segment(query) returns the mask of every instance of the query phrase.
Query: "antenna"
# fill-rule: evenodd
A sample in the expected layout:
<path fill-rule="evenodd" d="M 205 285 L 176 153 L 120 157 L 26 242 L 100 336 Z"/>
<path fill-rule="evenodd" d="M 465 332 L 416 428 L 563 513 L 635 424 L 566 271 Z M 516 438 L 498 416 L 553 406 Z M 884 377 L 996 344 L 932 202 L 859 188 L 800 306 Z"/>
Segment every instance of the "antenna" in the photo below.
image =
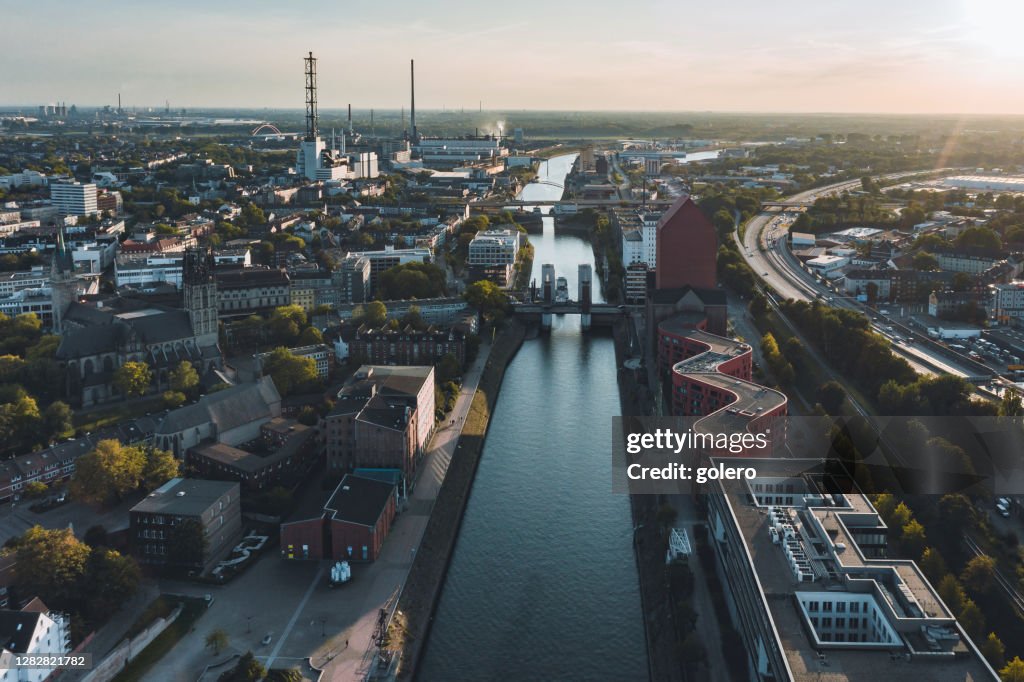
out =
<path fill-rule="evenodd" d="M 419 139 L 416 125 L 415 112 L 415 83 L 414 60 L 410 59 L 410 77 L 411 97 L 410 124 L 413 143 L 418 143 Z"/>
<path fill-rule="evenodd" d="M 314 141 L 318 135 L 318 122 L 316 88 L 316 59 L 310 50 L 308 57 L 304 58 L 305 65 L 306 113 L 306 141 Z"/>

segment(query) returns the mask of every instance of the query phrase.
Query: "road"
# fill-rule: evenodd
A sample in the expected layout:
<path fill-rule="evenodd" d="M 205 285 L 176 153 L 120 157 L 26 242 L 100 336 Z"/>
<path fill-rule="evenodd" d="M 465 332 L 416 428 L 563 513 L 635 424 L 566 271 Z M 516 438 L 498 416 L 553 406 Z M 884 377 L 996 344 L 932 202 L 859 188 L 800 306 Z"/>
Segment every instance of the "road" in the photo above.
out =
<path fill-rule="evenodd" d="M 771 207 L 756 216 L 747 223 L 742 241 L 737 227 L 735 234 L 736 242 L 741 245 L 741 255 L 760 278 L 783 299 L 810 301 L 817 299 L 827 299 L 830 305 L 867 314 L 872 320 L 873 329 L 890 340 L 892 351 L 905 359 L 918 374 L 929 375 L 944 373 L 965 377 L 979 376 L 978 370 L 923 345 L 915 345 L 902 342 L 906 338 L 925 339 L 908 328 L 885 323 L 893 321 L 883 319 L 852 298 L 839 295 L 817 280 L 803 269 L 787 247 L 790 222 L 784 214 L 788 211 L 778 207 Z M 844 182 L 799 193 L 786 200 L 797 210 L 821 197 L 832 195 L 861 187 L 861 181 Z M 891 179 L 912 175 L 907 173 L 883 175 L 880 179 Z"/>
<path fill-rule="evenodd" d="M 354 565 L 352 584 L 331 590 L 324 577 L 328 562 L 286 561 L 272 555 L 265 556 L 235 580 L 223 586 L 198 585 L 179 581 L 163 581 L 161 591 L 198 596 L 210 592 L 215 601 L 194 627 L 143 679 L 155 682 L 169 680 L 195 681 L 206 665 L 225 659 L 228 655 L 251 650 L 261 662 L 279 667 L 301 667 L 307 658 L 324 671 L 323 680 L 362 680 L 374 654 L 372 636 L 380 609 L 393 607 L 408 575 L 435 500 L 455 449 L 491 347 L 486 342 L 464 377 L 464 383 L 448 421 L 435 432 L 419 470 L 417 484 L 404 511 L 396 518 L 379 558 L 371 564 Z M 203 643 L 207 633 L 220 627 L 230 635 L 228 649 L 215 658 Z M 269 645 L 260 644 L 266 634 L 272 637 Z M 201 679 L 212 680 L 217 677 L 212 671 Z"/>

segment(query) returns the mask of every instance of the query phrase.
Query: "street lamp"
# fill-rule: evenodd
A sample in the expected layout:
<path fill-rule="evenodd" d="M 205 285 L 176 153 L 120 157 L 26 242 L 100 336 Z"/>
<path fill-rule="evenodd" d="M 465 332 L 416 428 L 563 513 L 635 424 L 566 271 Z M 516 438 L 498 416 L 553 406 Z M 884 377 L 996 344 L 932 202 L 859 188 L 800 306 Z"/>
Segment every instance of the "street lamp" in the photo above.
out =
<path fill-rule="evenodd" d="M 252 632 L 251 631 L 251 620 L 253 616 L 249 615 L 246 616 L 247 624 L 247 631 L 246 629 L 247 634 Z"/>

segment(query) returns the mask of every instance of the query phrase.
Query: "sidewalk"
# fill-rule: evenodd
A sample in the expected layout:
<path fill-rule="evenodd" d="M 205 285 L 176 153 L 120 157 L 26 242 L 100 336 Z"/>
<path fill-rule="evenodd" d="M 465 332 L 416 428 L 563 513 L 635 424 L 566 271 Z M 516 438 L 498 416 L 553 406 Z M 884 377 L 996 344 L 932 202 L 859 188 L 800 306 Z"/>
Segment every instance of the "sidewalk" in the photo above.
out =
<path fill-rule="evenodd" d="M 427 454 L 421 463 L 415 489 L 410 498 L 407 510 L 398 518 L 374 566 L 387 567 L 390 575 L 378 577 L 373 586 L 374 599 L 368 599 L 361 615 L 355 625 L 333 636 L 311 655 L 313 664 L 324 669 L 324 680 L 355 680 L 364 678 L 366 668 L 372 661 L 374 651 L 372 636 L 377 623 L 379 609 L 392 606 L 403 586 L 420 543 L 436 498 L 459 440 L 464 419 L 468 413 L 492 346 L 484 342 L 473 365 L 464 376 L 464 382 L 455 406 L 443 425 L 438 428 L 431 440 Z"/>

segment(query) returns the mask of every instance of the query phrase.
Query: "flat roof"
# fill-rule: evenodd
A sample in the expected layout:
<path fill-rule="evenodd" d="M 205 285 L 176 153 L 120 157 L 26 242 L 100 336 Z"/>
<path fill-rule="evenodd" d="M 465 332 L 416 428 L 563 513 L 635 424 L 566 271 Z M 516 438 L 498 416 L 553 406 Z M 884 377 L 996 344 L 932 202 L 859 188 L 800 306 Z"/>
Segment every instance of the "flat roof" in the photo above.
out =
<path fill-rule="evenodd" d="M 885 527 L 866 497 L 860 492 L 841 494 L 841 505 L 821 506 L 794 505 L 807 523 L 801 533 L 807 536 L 808 562 L 835 562 L 838 575 L 809 582 L 797 582 L 782 547 L 771 540 L 767 508 L 754 504 L 750 484 L 766 479 L 791 478 L 810 482 L 796 494 L 814 494 L 822 488 L 812 481 L 821 477 L 820 460 L 766 459 L 724 457 L 712 458 L 737 467 L 748 465 L 757 468 L 759 475 L 752 481 L 725 480 L 716 483 L 733 515 L 760 587 L 778 638 L 778 644 L 797 682 L 887 679 L 891 676 L 942 682 L 971 682 L 997 679 L 989 667 L 958 630 L 962 640 L 951 649 L 956 655 L 917 657 L 908 662 L 903 656 L 894 656 L 892 648 L 851 648 L 832 641 L 817 647 L 809 635 L 797 598 L 803 592 L 871 597 L 884 614 L 895 598 L 886 596 L 887 589 L 869 590 L 873 576 L 896 573 L 928 617 L 910 620 L 899 627 L 889 621 L 903 639 L 922 644 L 918 624 L 946 624 L 953 617 L 912 561 L 865 558 L 847 526 L 855 521 L 865 528 Z M 824 523 L 825 535 L 821 536 L 815 522 Z M 900 655 L 909 651 L 905 644 L 898 649 Z M 841 551 L 834 551 L 838 542 L 845 546 Z"/>
<path fill-rule="evenodd" d="M 192 516 L 200 516 L 224 495 L 240 487 L 237 482 L 184 478 L 176 478 L 169 481 L 131 508 L 131 512 Z"/>
<path fill-rule="evenodd" d="M 325 505 L 325 512 L 329 512 L 331 519 L 366 526 L 374 526 L 386 507 L 389 497 L 394 493 L 396 486 L 392 483 L 350 474 L 346 474 Z"/>

